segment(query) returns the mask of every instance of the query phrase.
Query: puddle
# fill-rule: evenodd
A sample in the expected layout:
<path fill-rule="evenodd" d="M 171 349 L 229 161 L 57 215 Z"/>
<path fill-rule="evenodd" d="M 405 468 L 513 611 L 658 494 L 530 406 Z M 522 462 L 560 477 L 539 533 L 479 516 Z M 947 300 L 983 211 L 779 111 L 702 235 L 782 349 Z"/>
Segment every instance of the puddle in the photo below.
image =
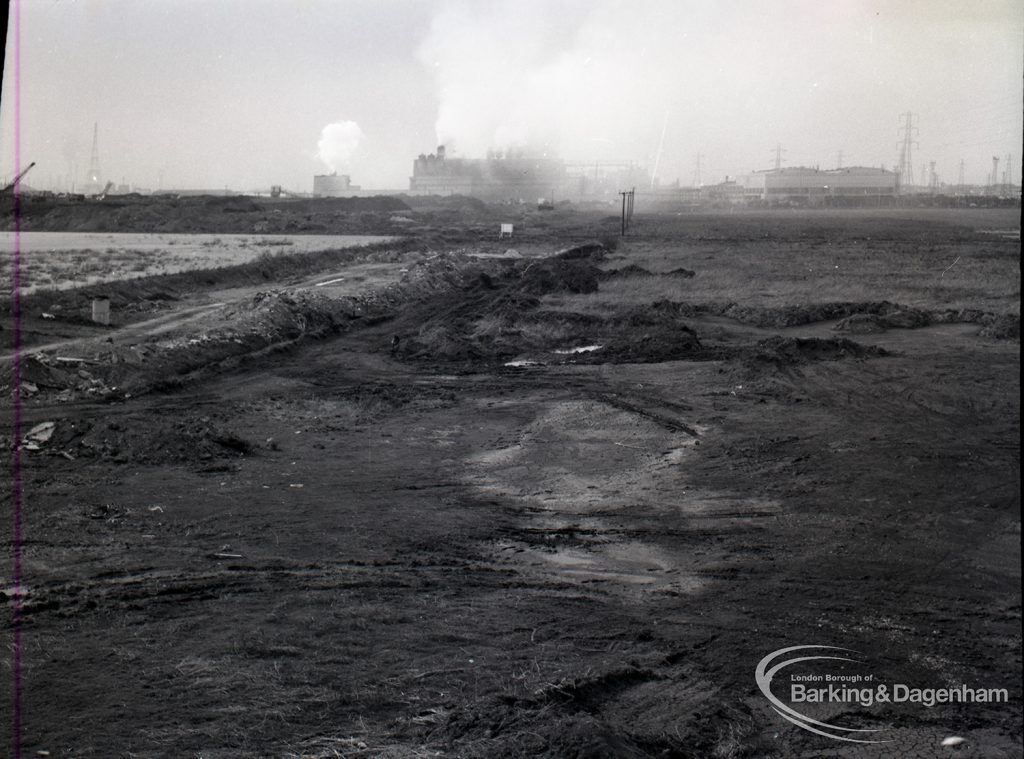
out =
<path fill-rule="evenodd" d="M 980 229 L 976 231 L 981 234 L 997 235 L 1006 239 L 1016 240 L 1020 239 L 1020 229 Z"/>
<path fill-rule="evenodd" d="M 509 542 L 501 546 L 504 550 L 517 549 L 513 559 L 567 581 L 609 583 L 632 587 L 641 586 L 650 589 L 672 588 L 678 591 L 693 592 L 702 588 L 703 581 L 675 564 L 659 549 L 638 541 L 612 543 L 586 548 L 562 547 L 546 550 L 529 547 L 523 549 L 520 544 Z"/>
<path fill-rule="evenodd" d="M 564 355 L 578 354 L 597 351 L 604 347 L 601 345 L 588 345 L 569 349 L 557 350 L 553 351 L 555 354 Z"/>
<path fill-rule="evenodd" d="M 544 364 L 541 362 L 533 360 L 514 360 L 503 364 L 503 366 L 516 368 L 533 367 L 543 366 Z"/>
<path fill-rule="evenodd" d="M 345 276 L 336 278 L 316 283 L 315 286 L 318 287 L 328 286 L 334 284 L 345 281 Z"/>

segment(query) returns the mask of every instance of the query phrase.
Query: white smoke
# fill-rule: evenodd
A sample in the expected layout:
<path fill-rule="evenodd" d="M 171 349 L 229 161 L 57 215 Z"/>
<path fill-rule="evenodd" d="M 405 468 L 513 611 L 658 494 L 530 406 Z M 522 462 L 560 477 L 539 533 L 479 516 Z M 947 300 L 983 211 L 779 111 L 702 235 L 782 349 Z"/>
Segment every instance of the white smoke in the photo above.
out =
<path fill-rule="evenodd" d="M 323 128 L 318 143 L 318 157 L 332 172 L 347 171 L 351 165 L 352 158 L 364 137 L 364 133 L 356 122 L 348 120 L 331 123 Z"/>
<path fill-rule="evenodd" d="M 664 93 L 671 93 L 680 71 L 665 60 L 665 53 L 678 47 L 679 13 L 669 1 L 630 6 L 613 0 L 591 0 L 587 2 L 552 2 L 548 0 L 520 0 L 516 3 L 449 0 L 434 17 L 429 34 L 418 51 L 420 60 L 433 70 L 438 88 L 439 105 L 436 127 L 438 141 L 467 156 L 481 156 L 492 149 L 526 148 L 532 152 L 569 157 L 628 157 L 657 147 L 666 108 Z"/>

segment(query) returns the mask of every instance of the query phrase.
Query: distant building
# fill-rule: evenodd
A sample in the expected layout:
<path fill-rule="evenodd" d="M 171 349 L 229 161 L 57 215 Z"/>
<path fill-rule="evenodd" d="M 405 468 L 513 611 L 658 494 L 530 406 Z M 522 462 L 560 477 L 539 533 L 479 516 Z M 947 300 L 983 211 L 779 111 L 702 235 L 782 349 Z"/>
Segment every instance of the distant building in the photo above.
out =
<path fill-rule="evenodd" d="M 345 196 L 354 191 L 358 191 L 361 187 L 351 184 L 351 180 L 349 175 L 338 175 L 336 172 L 329 175 L 315 175 L 313 185 L 313 195 L 316 197 L 338 197 Z"/>
<path fill-rule="evenodd" d="M 409 189 L 412 194 L 463 195 L 490 201 L 518 201 L 535 202 L 540 199 L 565 199 L 571 195 L 578 195 L 577 180 L 570 178 L 562 161 L 542 156 L 532 157 L 513 152 L 508 154 L 492 153 L 485 159 L 448 158 L 444 145 L 437 147 L 437 154 L 421 155 L 415 160 Z"/>
<path fill-rule="evenodd" d="M 772 203 L 787 203 L 817 205 L 834 204 L 867 204 L 897 197 L 900 188 L 897 173 L 879 168 L 854 167 L 826 170 L 804 167 L 793 167 L 755 172 L 738 178 L 744 200 Z"/>
<path fill-rule="evenodd" d="M 745 185 L 734 178 L 726 177 L 724 181 L 716 184 L 704 185 L 699 190 L 699 196 L 702 201 L 709 202 L 714 204 L 727 203 L 733 204 L 742 203 L 747 200 L 747 189 Z"/>
<path fill-rule="evenodd" d="M 577 201 L 587 199 L 616 198 L 618 191 L 651 183 L 647 173 L 631 162 L 566 163 L 560 159 L 520 150 L 490 151 L 486 158 L 478 159 L 450 157 L 442 144 L 434 154 L 421 155 L 414 161 L 409 186 L 409 193 L 419 195 L 465 195 L 491 202 L 534 202 L 556 203 L 567 200 Z"/>

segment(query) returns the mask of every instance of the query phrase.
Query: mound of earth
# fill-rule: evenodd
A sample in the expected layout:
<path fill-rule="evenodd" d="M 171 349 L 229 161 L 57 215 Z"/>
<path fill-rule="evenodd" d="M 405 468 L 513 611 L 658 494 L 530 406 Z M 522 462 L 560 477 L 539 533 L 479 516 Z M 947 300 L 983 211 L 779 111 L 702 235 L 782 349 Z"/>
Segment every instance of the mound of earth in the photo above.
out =
<path fill-rule="evenodd" d="M 696 333 L 690 328 L 681 324 L 649 331 L 638 335 L 628 333 L 609 340 L 599 353 L 599 358 L 603 361 L 618 363 L 655 363 L 697 357 L 703 355 L 704 349 Z"/>
<path fill-rule="evenodd" d="M 415 282 L 418 295 L 415 303 L 406 303 L 396 324 L 397 341 L 392 347 L 392 353 L 407 358 L 463 361 L 512 357 L 529 341 L 515 325 L 530 318 L 540 304 L 540 296 L 555 292 L 584 293 L 597 291 L 599 271 L 590 261 L 552 257 L 533 261 L 507 260 L 493 263 L 486 269 L 479 263 L 455 263 L 450 270 L 438 270 L 437 264 L 426 267 L 422 273 L 411 273 L 409 287 Z M 564 331 L 550 329 L 551 325 L 563 317 L 552 314 L 546 321 L 548 330 L 554 335 Z"/>
<path fill-rule="evenodd" d="M 263 208 L 274 212 L 302 214 L 331 213 L 387 213 L 406 212 L 412 209 L 402 198 L 381 195 L 377 196 L 295 199 L 264 201 L 258 205 L 254 204 L 257 211 Z"/>
<path fill-rule="evenodd" d="M 1005 314 L 998 317 L 993 321 L 982 329 L 979 334 L 984 337 L 999 339 L 1014 339 L 1019 340 L 1020 336 L 1020 314 Z"/>
<path fill-rule="evenodd" d="M 463 330 L 435 324 L 425 328 L 415 335 L 399 342 L 397 350 L 402 356 L 415 359 L 427 359 L 449 361 L 469 361 L 515 355 L 515 348 L 504 348 L 492 338 L 473 339 Z"/>
<path fill-rule="evenodd" d="M 295 199 L 261 199 L 239 196 L 224 197 L 212 196 L 178 197 L 168 194 L 151 196 L 117 196 L 94 202 L 80 200 L 26 196 L 22 203 L 19 224 L 23 230 L 51 231 L 170 233 L 359 233 L 399 231 L 402 225 L 391 225 L 388 219 L 393 213 L 412 210 L 402 199 L 389 196 Z M 0 227 L 12 230 L 14 223 L 13 210 L 0 217 Z"/>
<path fill-rule="evenodd" d="M 784 365 L 792 365 L 816 361 L 828 361 L 849 358 L 862 358 L 888 355 L 885 350 L 872 346 L 865 346 L 845 338 L 799 338 L 775 336 L 758 342 L 750 358 L 755 361 Z"/>
<path fill-rule="evenodd" d="M 681 267 L 665 272 L 665 276 L 668 276 L 680 278 L 693 278 L 697 272 Z"/>
<path fill-rule="evenodd" d="M 689 304 L 665 300 L 661 300 L 650 304 L 630 309 L 624 316 L 624 321 L 631 326 L 661 325 L 676 324 L 680 318 L 697 316 L 701 312 L 702 308 Z"/>
<path fill-rule="evenodd" d="M 556 257 L 535 262 L 525 268 L 516 289 L 520 292 L 538 295 L 556 292 L 589 293 L 598 291 L 599 271 L 590 261 Z"/>
<path fill-rule="evenodd" d="M 633 263 L 619 269 L 613 269 L 602 272 L 602 279 L 621 278 L 644 276 L 651 276 L 652 272 Z"/>
<path fill-rule="evenodd" d="M 477 198 L 461 195 L 452 195 L 448 196 L 432 195 L 420 196 L 400 195 L 401 200 L 411 209 L 428 211 L 435 210 L 469 210 L 483 212 L 490 210 L 487 203 Z"/>
<path fill-rule="evenodd" d="M 587 259 L 595 261 L 603 259 L 607 253 L 608 247 L 604 244 L 598 241 L 588 242 L 562 249 L 555 253 L 555 258 L 566 259 Z"/>
<path fill-rule="evenodd" d="M 231 459 L 254 455 L 257 450 L 257 444 L 241 437 L 226 427 L 223 420 L 188 415 L 183 418 L 178 414 L 167 414 L 121 417 L 114 421 L 57 421 L 49 438 L 36 449 L 42 453 L 59 454 L 69 458 L 102 458 L 141 464 L 180 464 L 193 465 L 208 464 L 218 459 Z"/>
<path fill-rule="evenodd" d="M 874 314 L 854 314 L 842 320 L 832 328 L 836 331 L 845 332 L 856 334 L 867 334 L 883 332 L 887 330 L 889 326 L 886 322 L 885 317 Z"/>

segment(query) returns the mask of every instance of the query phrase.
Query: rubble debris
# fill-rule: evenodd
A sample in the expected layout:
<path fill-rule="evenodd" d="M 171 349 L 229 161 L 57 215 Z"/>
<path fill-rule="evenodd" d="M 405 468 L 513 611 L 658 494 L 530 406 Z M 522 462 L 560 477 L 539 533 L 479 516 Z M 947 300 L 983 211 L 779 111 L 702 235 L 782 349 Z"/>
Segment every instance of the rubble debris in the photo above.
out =
<path fill-rule="evenodd" d="M 40 450 L 42 446 L 49 442 L 53 435 L 56 429 L 56 422 L 43 422 L 32 427 L 25 435 L 23 439 L 23 448 L 31 451 Z"/>

